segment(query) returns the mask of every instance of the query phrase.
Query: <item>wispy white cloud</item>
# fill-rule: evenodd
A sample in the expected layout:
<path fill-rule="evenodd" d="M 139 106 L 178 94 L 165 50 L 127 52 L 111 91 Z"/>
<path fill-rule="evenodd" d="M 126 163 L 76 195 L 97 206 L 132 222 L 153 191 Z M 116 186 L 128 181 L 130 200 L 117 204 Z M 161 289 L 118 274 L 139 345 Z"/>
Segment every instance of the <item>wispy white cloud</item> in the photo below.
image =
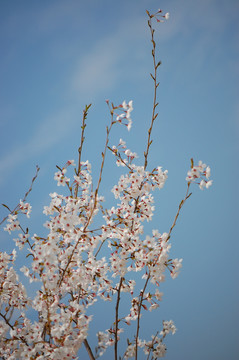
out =
<path fill-rule="evenodd" d="M 17 146 L 10 152 L 6 155 L 0 159 L 0 167 L 1 171 L 0 178 L 0 184 L 7 178 L 9 173 L 19 165 L 24 162 L 37 157 L 44 153 L 57 144 L 66 136 L 68 131 L 71 131 L 66 129 L 71 129 L 76 117 L 73 113 L 71 109 L 61 109 L 58 113 L 48 116 L 36 127 L 35 132 L 31 133 L 28 138 L 22 144 Z"/>
<path fill-rule="evenodd" d="M 95 42 L 90 50 L 84 54 L 80 54 L 76 63 L 69 85 L 73 91 L 78 93 L 82 96 L 89 97 L 95 97 L 104 91 L 109 91 L 114 89 L 118 81 L 126 77 L 125 70 L 125 63 L 129 58 L 132 63 L 138 58 L 142 61 L 146 55 L 140 46 L 140 42 L 146 36 L 145 31 L 145 17 L 133 19 L 126 19 L 119 23 L 118 29 L 114 32 L 107 35 Z M 136 73 L 138 68 L 136 65 L 131 76 L 134 77 L 141 74 Z"/>
<path fill-rule="evenodd" d="M 79 17 L 80 11 L 81 5 L 79 2 L 71 1 L 73 0 L 68 0 L 67 2 L 63 1 L 52 2 L 46 3 L 44 7 L 42 7 L 38 17 L 37 18 L 37 30 L 42 33 L 48 33 L 55 30 L 59 30 L 62 26 L 62 24 L 72 21 L 76 22 L 76 17 Z"/>
<path fill-rule="evenodd" d="M 122 19 L 117 30 L 94 42 L 90 50 L 83 54 L 80 54 L 73 70 L 70 82 L 70 87 L 84 99 L 95 97 L 103 92 L 109 91 L 114 89 L 118 81 L 125 77 L 124 59 L 128 57 L 137 64 L 137 59 L 143 66 L 145 58 L 150 54 L 145 53 L 145 47 L 140 47 L 140 42 L 145 45 L 142 39 L 148 38 L 145 13 L 143 15 L 133 19 L 129 18 Z M 161 43 L 169 42 L 173 37 L 178 38 L 181 33 L 182 45 L 186 38 L 191 36 L 192 30 L 199 33 L 193 45 L 185 54 L 189 63 L 193 64 L 194 68 L 201 70 L 207 60 L 208 54 L 212 49 L 216 36 L 224 31 L 229 21 L 229 20 L 218 7 L 216 0 L 203 0 L 197 3 L 184 0 L 179 3 L 176 1 L 169 4 L 173 9 L 170 19 L 167 24 L 159 24 L 160 41 Z M 142 75 L 142 67 L 136 65 L 132 70 L 131 77 L 135 78 Z M 134 48 L 134 52 L 132 54 L 132 48 Z"/>

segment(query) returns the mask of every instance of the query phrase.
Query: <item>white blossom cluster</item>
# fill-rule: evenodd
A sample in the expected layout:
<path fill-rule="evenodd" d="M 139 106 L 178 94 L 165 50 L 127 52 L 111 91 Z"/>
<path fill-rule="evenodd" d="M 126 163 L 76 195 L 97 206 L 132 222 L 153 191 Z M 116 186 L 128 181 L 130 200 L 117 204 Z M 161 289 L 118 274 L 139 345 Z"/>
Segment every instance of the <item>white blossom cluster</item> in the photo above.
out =
<path fill-rule="evenodd" d="M 211 175 L 211 171 L 210 167 L 205 164 L 201 161 L 199 161 L 198 166 L 194 166 L 193 163 L 190 172 L 189 170 L 186 179 L 189 183 L 196 182 L 199 184 L 199 188 L 202 190 L 205 188 L 209 188 L 212 184 L 212 180 L 208 180 Z"/>
<path fill-rule="evenodd" d="M 130 131 L 132 124 L 131 113 L 133 109 L 133 104 L 132 100 L 127 104 L 125 100 L 118 108 L 120 108 L 123 112 L 116 117 L 116 121 L 123 124 L 127 126 L 128 131 Z"/>

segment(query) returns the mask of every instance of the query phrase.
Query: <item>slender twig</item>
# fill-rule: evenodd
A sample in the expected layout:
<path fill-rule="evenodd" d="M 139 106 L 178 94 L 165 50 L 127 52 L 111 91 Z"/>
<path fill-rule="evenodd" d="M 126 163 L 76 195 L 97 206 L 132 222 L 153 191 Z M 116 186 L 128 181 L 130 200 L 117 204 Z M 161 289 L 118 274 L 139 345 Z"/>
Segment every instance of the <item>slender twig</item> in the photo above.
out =
<path fill-rule="evenodd" d="M 119 151 L 115 152 L 113 149 L 108 146 L 108 149 L 121 161 L 124 165 L 125 166 L 132 172 L 133 171 L 131 167 L 124 161 Z"/>
<path fill-rule="evenodd" d="M 11 325 L 9 321 L 6 317 L 6 316 L 1 313 L 0 314 L 0 315 L 4 320 L 7 325 L 13 330 L 14 330 L 14 326 Z M 28 346 L 28 344 L 26 340 L 21 336 L 19 338 L 16 336 L 15 335 L 15 339 L 18 339 L 23 343 Z"/>
<path fill-rule="evenodd" d="M 153 339 L 152 340 L 152 344 L 150 348 L 149 353 L 146 360 L 149 360 L 151 351 L 152 351 L 155 341 L 156 338 L 158 334 L 158 331 L 157 331 Z"/>
<path fill-rule="evenodd" d="M 31 184 L 28 190 L 25 194 L 23 199 L 22 202 L 25 202 L 27 197 L 32 190 L 33 184 L 36 179 L 38 175 L 38 173 L 40 169 L 37 164 L 36 169 L 36 173 L 31 182 Z M 10 214 L 12 214 L 16 212 L 19 208 L 19 204 L 11 211 L 7 205 L 3 204 L 1 204 L 9 210 Z M 0 225 L 5 222 L 8 217 L 7 215 L 0 223 Z"/>
<path fill-rule="evenodd" d="M 106 239 L 103 241 L 102 241 L 98 249 L 95 254 L 95 258 L 96 258 L 100 251 L 102 247 L 106 240 Z"/>
<path fill-rule="evenodd" d="M 146 10 L 148 17 L 149 15 L 148 25 L 150 30 L 151 36 L 151 40 L 153 48 L 152 49 L 152 54 L 154 71 L 154 75 L 150 74 L 151 78 L 153 79 L 154 85 L 154 92 L 153 105 L 151 123 L 149 128 L 148 133 L 147 147 L 145 152 L 144 153 L 145 161 L 144 165 L 144 169 L 146 169 L 148 162 L 148 156 L 150 145 L 152 144 L 151 135 L 152 130 L 154 122 L 158 115 L 158 113 L 156 113 L 156 109 L 158 105 L 157 100 L 157 89 L 159 84 L 157 81 L 157 70 L 161 63 L 160 60 L 157 64 L 156 61 L 155 52 L 156 48 L 156 44 L 154 40 L 154 34 L 155 30 L 152 28 L 151 19 L 154 17 L 147 11 Z"/>
<path fill-rule="evenodd" d="M 88 104 L 90 105 L 86 105 L 85 109 L 83 111 L 82 125 L 81 128 L 82 129 L 81 136 L 81 142 L 79 147 L 78 150 L 79 157 L 78 158 L 78 168 L 76 174 L 78 176 L 79 176 L 81 169 L 81 159 L 83 144 L 85 139 L 84 135 L 84 131 L 86 126 L 85 122 L 87 118 L 88 114 L 88 112 L 92 104 Z M 79 185 L 77 184 L 76 183 L 74 194 L 75 197 L 77 197 Z"/>
<path fill-rule="evenodd" d="M 13 330 L 14 330 L 14 328 L 10 323 L 5 314 L 4 316 L 1 312 L 0 315 L 5 321 L 8 326 Z"/>
<path fill-rule="evenodd" d="M 111 123 L 109 127 L 107 125 L 106 130 L 106 140 L 104 150 L 102 153 L 102 159 L 100 171 L 97 186 L 95 191 L 95 195 L 94 206 L 92 210 L 92 212 L 93 212 L 97 204 L 97 197 L 99 189 L 100 184 L 102 179 L 102 175 L 105 161 L 106 153 L 108 147 L 109 139 L 109 135 L 111 130 L 114 123 L 113 119 L 114 113 L 112 109 L 111 114 Z"/>
<path fill-rule="evenodd" d="M 180 203 L 178 209 L 178 210 L 174 219 L 174 221 L 169 231 L 166 241 L 168 241 L 170 239 L 171 233 L 176 224 L 178 217 L 180 213 L 182 207 L 186 201 L 192 194 L 193 193 L 189 193 L 190 184 L 188 181 L 187 190 L 184 198 Z"/>
<path fill-rule="evenodd" d="M 38 173 L 40 169 L 37 164 L 36 167 L 36 173 L 31 182 L 31 184 L 29 189 L 26 193 L 22 201 L 25 202 L 27 197 L 32 190 L 33 184 L 36 179 L 38 175 Z"/>

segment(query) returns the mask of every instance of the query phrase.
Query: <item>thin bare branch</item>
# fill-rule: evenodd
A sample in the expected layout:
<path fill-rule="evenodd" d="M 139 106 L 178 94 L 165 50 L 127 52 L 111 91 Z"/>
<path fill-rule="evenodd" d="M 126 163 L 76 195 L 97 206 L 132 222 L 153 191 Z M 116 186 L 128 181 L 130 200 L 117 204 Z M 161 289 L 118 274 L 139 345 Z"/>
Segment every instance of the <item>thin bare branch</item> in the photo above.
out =
<path fill-rule="evenodd" d="M 27 192 L 26 192 L 22 201 L 25 202 L 30 192 L 32 191 L 33 185 L 38 175 L 38 173 L 40 169 L 37 164 L 36 166 L 36 173 L 31 182 L 31 184 Z M 5 205 L 5 204 L 1 204 L 9 210 L 10 214 L 12 214 L 18 210 L 19 208 L 19 204 L 11 211 L 8 206 Z M 0 223 L 0 225 L 5 222 L 8 217 L 7 215 Z"/>
<path fill-rule="evenodd" d="M 178 210 L 174 219 L 174 221 L 169 231 L 166 241 L 168 241 L 170 238 L 172 231 L 175 226 L 179 215 L 182 207 L 186 201 L 192 194 L 193 193 L 189 193 L 190 184 L 188 181 L 187 190 L 184 198 L 180 203 L 178 209 Z"/>
<path fill-rule="evenodd" d="M 145 160 L 144 165 L 144 169 L 146 169 L 148 162 L 148 156 L 150 145 L 152 144 L 151 135 L 153 127 L 153 125 L 158 115 L 156 111 L 157 105 L 158 107 L 157 98 L 157 89 L 159 84 L 157 81 L 157 70 L 161 63 L 161 62 L 156 63 L 156 55 L 155 57 L 156 44 L 154 40 L 154 34 L 155 30 L 152 27 L 152 19 L 153 15 L 151 15 L 147 10 L 146 12 L 149 17 L 148 24 L 150 31 L 151 35 L 152 49 L 152 54 L 154 71 L 154 75 L 150 74 L 151 78 L 153 79 L 154 85 L 154 90 L 153 105 L 151 122 L 150 126 L 148 130 L 148 134 L 147 147 L 145 152 L 144 153 Z"/>
<path fill-rule="evenodd" d="M 6 316 L 1 313 L 0 314 L 0 315 L 4 320 L 7 325 L 13 330 L 15 329 L 13 325 L 11 325 L 9 321 L 6 317 Z M 28 346 L 28 343 L 27 342 L 22 336 L 18 337 L 16 335 L 16 339 L 19 339 L 20 341 Z"/>
<path fill-rule="evenodd" d="M 81 169 L 81 159 L 83 144 L 85 139 L 84 135 L 85 127 L 86 129 L 86 124 L 85 122 L 87 118 L 88 114 L 88 112 L 92 104 L 88 104 L 90 105 L 86 105 L 85 109 L 83 111 L 82 125 L 81 128 L 82 129 L 81 136 L 81 142 L 79 147 L 78 150 L 79 157 L 78 158 L 78 168 L 76 174 L 78 176 L 79 176 Z M 79 185 L 77 183 L 75 188 L 74 195 L 76 197 L 77 197 Z"/>

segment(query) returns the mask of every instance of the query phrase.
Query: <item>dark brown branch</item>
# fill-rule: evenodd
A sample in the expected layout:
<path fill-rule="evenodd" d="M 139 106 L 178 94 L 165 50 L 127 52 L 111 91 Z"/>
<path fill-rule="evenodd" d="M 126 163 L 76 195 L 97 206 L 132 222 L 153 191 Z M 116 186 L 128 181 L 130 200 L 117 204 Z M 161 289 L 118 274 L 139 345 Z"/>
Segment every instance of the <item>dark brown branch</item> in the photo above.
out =
<path fill-rule="evenodd" d="M 145 292 L 151 275 L 150 276 L 150 271 L 146 280 L 144 287 L 140 294 L 138 306 L 138 310 L 137 325 L 136 337 L 135 341 L 136 345 L 135 352 L 135 360 L 139 359 L 138 358 L 138 341 L 140 325 L 140 317 L 142 306 L 144 295 Z"/>
<path fill-rule="evenodd" d="M 11 325 L 9 321 L 6 317 L 6 316 L 1 313 L 0 314 L 0 315 L 4 320 L 7 325 L 13 330 L 14 330 L 14 326 Z M 27 342 L 22 336 L 18 338 L 16 335 L 15 338 L 17 340 L 19 340 L 23 343 L 28 346 L 28 343 Z"/>
<path fill-rule="evenodd" d="M 86 338 L 83 342 L 89 356 L 90 360 L 95 360 L 95 358 L 90 347 L 88 342 Z"/>
<path fill-rule="evenodd" d="M 119 313 L 119 308 L 120 296 L 121 288 L 123 281 L 123 277 L 121 277 L 120 280 L 119 286 L 117 290 L 118 294 L 117 295 L 117 300 L 115 310 L 115 342 L 114 346 L 115 360 L 119 359 L 118 358 L 118 331 Z"/>

